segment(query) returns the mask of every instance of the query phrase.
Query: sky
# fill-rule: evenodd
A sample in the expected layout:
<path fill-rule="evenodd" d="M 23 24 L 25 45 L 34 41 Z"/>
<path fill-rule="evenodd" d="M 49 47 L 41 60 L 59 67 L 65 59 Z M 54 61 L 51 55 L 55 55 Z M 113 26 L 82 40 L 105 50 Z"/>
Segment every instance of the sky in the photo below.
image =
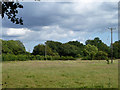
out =
<path fill-rule="evenodd" d="M 8 20 L 5 16 L 2 20 L 2 39 L 7 40 L 20 40 L 25 46 L 27 51 L 33 52 L 32 51 L 34 47 L 35 46 L 39 44 L 44 44 L 45 41 L 49 40 L 58 41 L 64 43 L 70 41 L 76 41 L 76 40 L 84 44 L 86 40 L 90 39 L 94 39 L 95 37 L 99 37 L 102 41 L 108 45 L 110 45 L 110 30 L 107 28 L 112 27 L 117 29 L 113 31 L 113 42 L 117 41 L 118 39 L 118 2 L 114 0 L 110 0 L 106 2 L 106 0 L 95 2 L 95 0 L 88 0 L 89 2 L 84 1 L 86 0 L 80 0 L 79 2 L 75 0 L 71 0 L 66 2 L 61 0 L 58 1 L 60 2 L 55 2 L 54 0 L 47 2 L 48 1 L 44 2 L 45 1 L 41 0 L 41 2 L 19 2 L 23 5 L 24 9 L 19 9 L 19 13 L 16 17 L 22 17 L 24 25 L 20 25 L 14 24 Z"/>

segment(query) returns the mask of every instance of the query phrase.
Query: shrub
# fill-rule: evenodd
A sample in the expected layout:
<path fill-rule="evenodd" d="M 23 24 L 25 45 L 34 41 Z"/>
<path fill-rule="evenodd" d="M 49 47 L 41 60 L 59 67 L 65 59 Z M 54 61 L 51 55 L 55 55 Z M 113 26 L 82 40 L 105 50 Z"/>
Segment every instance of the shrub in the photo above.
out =
<path fill-rule="evenodd" d="M 59 60 L 75 60 L 75 58 L 71 56 L 61 56 Z"/>
<path fill-rule="evenodd" d="M 108 54 L 106 52 L 100 51 L 95 55 L 95 59 L 98 60 L 106 60 L 108 58 Z"/>
<path fill-rule="evenodd" d="M 16 60 L 20 61 L 33 60 L 75 60 L 75 58 L 71 56 L 60 56 L 62 57 L 58 56 L 50 56 L 46 55 L 48 56 L 44 56 L 36 55 L 37 56 L 33 55 L 19 55 L 7 54 L 3 54 L 2 56 L 2 60 L 5 61 L 18 61 Z"/>
<path fill-rule="evenodd" d="M 22 61 L 24 61 L 28 59 L 27 56 L 28 55 L 17 55 L 17 60 Z"/>
<path fill-rule="evenodd" d="M 28 58 L 30 60 L 36 60 L 36 56 L 32 55 L 29 55 Z"/>
<path fill-rule="evenodd" d="M 36 60 L 41 60 L 41 56 L 40 55 L 36 55 Z"/>
<path fill-rule="evenodd" d="M 47 58 L 48 60 L 52 60 L 52 56 L 48 56 Z"/>
<path fill-rule="evenodd" d="M 53 55 L 52 60 L 60 60 L 60 56 L 54 56 Z"/>
<path fill-rule="evenodd" d="M 79 54 L 78 53 L 75 57 L 79 58 L 83 57 Z"/>
<path fill-rule="evenodd" d="M 3 54 L 2 56 L 2 60 L 5 61 L 13 61 L 17 60 L 17 56 L 12 54 Z"/>
<path fill-rule="evenodd" d="M 42 60 L 46 60 L 45 56 L 40 56 L 41 61 Z"/>
<path fill-rule="evenodd" d="M 85 56 L 87 57 L 83 57 L 82 60 L 91 60 L 91 57 L 89 56 Z"/>

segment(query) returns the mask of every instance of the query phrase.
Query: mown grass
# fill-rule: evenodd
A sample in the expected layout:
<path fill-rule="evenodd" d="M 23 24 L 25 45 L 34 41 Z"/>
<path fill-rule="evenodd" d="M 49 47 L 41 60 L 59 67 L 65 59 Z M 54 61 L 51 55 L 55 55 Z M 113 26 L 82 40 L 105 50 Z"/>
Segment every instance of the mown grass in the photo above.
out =
<path fill-rule="evenodd" d="M 83 61 L 79 60 L 73 61 L 40 61 L 34 60 L 36 61 L 19 61 L 3 62 L 2 67 L 3 76 L 2 80 L 3 78 L 2 84 L 3 82 L 3 88 L 118 88 L 118 63 L 117 59 L 113 64 L 107 64 L 106 61 L 94 61 L 96 60 L 90 61 L 86 61 L 88 60 Z"/>

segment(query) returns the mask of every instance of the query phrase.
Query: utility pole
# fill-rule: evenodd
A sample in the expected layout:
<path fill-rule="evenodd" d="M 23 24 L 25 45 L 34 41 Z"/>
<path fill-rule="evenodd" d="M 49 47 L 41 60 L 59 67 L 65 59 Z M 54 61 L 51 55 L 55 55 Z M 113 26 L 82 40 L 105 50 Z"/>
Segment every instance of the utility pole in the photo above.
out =
<path fill-rule="evenodd" d="M 112 36 L 113 32 L 113 29 L 116 29 L 114 28 L 107 28 L 111 30 L 111 63 L 113 63 L 113 34 Z"/>
<path fill-rule="evenodd" d="M 47 52 L 47 43 L 45 46 L 45 57 L 47 61 L 47 56 L 46 58 Z"/>

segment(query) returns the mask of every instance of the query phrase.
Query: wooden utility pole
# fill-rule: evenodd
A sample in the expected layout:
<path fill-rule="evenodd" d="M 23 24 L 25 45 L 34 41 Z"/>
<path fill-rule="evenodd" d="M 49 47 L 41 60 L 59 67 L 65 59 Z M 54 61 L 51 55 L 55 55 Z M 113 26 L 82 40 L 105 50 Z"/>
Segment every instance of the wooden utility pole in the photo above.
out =
<path fill-rule="evenodd" d="M 111 30 L 111 63 L 113 63 L 113 34 L 112 36 L 113 32 L 113 29 L 116 29 L 114 28 L 107 28 Z"/>
<path fill-rule="evenodd" d="M 112 46 L 113 42 L 113 40 L 112 37 L 113 39 L 112 35 L 112 31 L 113 29 L 111 27 L 111 63 L 113 63 L 113 44 Z"/>
<path fill-rule="evenodd" d="M 45 55 L 46 61 L 47 59 L 46 54 L 47 56 L 47 44 L 45 44 Z"/>

